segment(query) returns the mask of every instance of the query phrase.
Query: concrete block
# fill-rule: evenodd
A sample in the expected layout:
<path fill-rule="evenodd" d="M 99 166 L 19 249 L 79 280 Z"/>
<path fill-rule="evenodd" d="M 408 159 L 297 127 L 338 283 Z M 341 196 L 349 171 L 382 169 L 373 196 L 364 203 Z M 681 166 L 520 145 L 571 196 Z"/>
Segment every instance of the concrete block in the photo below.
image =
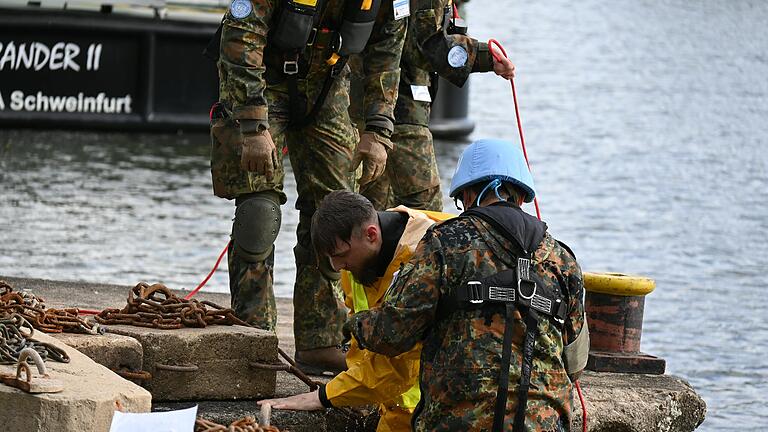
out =
<path fill-rule="evenodd" d="M 116 334 L 106 333 L 102 335 L 96 335 L 65 333 L 50 334 L 58 340 L 76 349 L 98 363 L 112 370 L 126 369 L 135 371 L 142 370 L 143 364 L 143 349 L 139 341 L 131 337 Z"/>
<path fill-rule="evenodd" d="M 70 363 L 46 362 L 46 367 L 50 376 L 63 384 L 64 390 L 58 393 L 29 394 L 12 387 L 0 385 L 0 423 L 3 431 L 14 432 L 46 432 L 61 431 L 102 432 L 109 429 L 114 410 L 118 409 L 128 412 L 149 412 L 151 408 L 151 394 L 138 386 L 121 378 L 103 366 L 99 365 L 83 354 L 52 337 L 41 332 L 36 331 L 32 339 L 52 344 L 65 350 L 71 359 Z M 0 365 L 0 370 L 4 373 L 15 373 L 15 366 Z M 38 372 L 33 367 L 33 378 Z"/>
<path fill-rule="evenodd" d="M 253 368 L 250 363 L 255 362 L 273 364 L 278 362 L 277 338 L 274 333 L 249 327 L 216 325 L 203 328 L 187 328 L 166 330 L 120 325 L 108 326 L 108 332 L 129 336 L 138 340 L 143 348 L 143 369 L 152 374 L 152 379 L 142 384 L 151 392 L 155 401 L 258 399 L 274 396 L 276 383 L 276 371 Z"/>
<path fill-rule="evenodd" d="M 695 430 L 704 420 L 706 413 L 706 404 L 685 379 L 669 375 L 627 374 L 619 373 L 596 373 L 587 371 L 582 374 L 580 381 L 586 401 L 589 428 L 589 432 L 612 432 L 616 431 L 639 432 L 689 432 Z M 574 408 L 575 417 L 572 430 L 581 430 L 581 408 L 577 397 L 573 397 L 576 401 Z"/>

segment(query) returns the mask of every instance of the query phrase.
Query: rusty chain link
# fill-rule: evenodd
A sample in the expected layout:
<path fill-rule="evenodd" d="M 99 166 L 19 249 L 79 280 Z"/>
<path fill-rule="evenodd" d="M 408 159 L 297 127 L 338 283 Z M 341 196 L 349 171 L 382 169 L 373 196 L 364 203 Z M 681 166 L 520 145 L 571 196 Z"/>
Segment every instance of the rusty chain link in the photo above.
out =
<path fill-rule="evenodd" d="M 150 372 L 141 370 L 130 370 L 125 368 L 115 369 L 110 369 L 120 376 L 126 379 L 140 381 L 147 381 L 152 379 L 152 375 Z"/>
<path fill-rule="evenodd" d="M 18 314 L 25 318 L 34 328 L 47 333 L 57 333 L 66 332 L 75 333 L 98 334 L 100 330 L 98 324 L 93 324 L 79 316 L 78 308 L 66 308 L 62 309 L 46 308 L 43 299 L 26 290 L 20 292 L 14 291 L 10 284 L 0 279 L 0 317 Z"/>
<path fill-rule="evenodd" d="M 219 306 L 209 301 L 199 301 L 195 299 L 186 300 L 177 296 L 168 288 L 160 283 L 151 285 L 141 282 L 131 289 L 128 294 L 127 304 L 123 309 L 107 308 L 94 317 L 100 323 L 106 325 L 117 325 L 121 324 L 162 329 L 176 329 L 184 327 L 205 327 L 212 324 L 225 325 L 239 325 L 248 326 L 248 324 L 236 317 L 232 309 Z"/>
<path fill-rule="evenodd" d="M 30 339 L 34 333 L 32 326 L 25 318 L 18 314 L 14 314 L 10 316 L 0 317 L 0 364 L 14 364 L 18 362 L 19 356 L 22 350 L 26 348 L 31 348 L 38 352 L 44 361 L 48 359 L 64 363 L 68 363 L 71 360 L 65 351 L 53 345 L 47 343 L 36 341 Z M 29 330 L 28 335 L 22 332 L 23 328 Z"/>
<path fill-rule="evenodd" d="M 260 426 L 254 417 L 247 416 L 232 423 L 228 426 L 224 426 L 201 417 L 198 417 L 195 424 L 195 432 L 280 432 L 279 429 L 274 426 Z"/>
<path fill-rule="evenodd" d="M 279 363 L 267 363 L 253 362 L 249 363 L 251 367 L 259 369 L 281 371 L 285 371 L 292 374 L 309 386 L 311 392 L 317 389 L 321 383 L 319 381 L 313 380 L 299 368 L 293 359 L 285 353 L 282 349 L 278 347 L 278 352 L 289 364 Z"/>

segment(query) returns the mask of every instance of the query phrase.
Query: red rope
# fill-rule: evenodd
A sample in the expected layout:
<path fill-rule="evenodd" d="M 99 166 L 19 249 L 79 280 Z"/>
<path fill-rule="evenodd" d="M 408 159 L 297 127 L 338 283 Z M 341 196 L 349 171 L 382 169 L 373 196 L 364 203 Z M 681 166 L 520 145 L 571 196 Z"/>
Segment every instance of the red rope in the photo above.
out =
<path fill-rule="evenodd" d="M 527 154 L 519 111 L 514 80 L 515 79 L 510 79 L 512 93 L 519 135 L 522 149 L 529 171 L 531 171 L 530 165 Z M 489 50 L 491 54 L 496 61 L 501 62 L 502 58 L 508 58 L 507 54 L 501 44 L 496 39 L 489 39 L 488 44 Z M 583 432 L 587 432 L 587 412 L 584 398 L 581 389 L 578 379 L 575 384 L 582 408 L 582 413 L 583 417 L 582 428 Z M 540 221 L 541 219 L 540 209 L 537 198 L 535 196 L 534 201 L 537 216 Z M 502 53 L 500 54 L 494 50 L 494 45 Z"/>
<path fill-rule="evenodd" d="M 582 392 L 580 385 L 580 381 L 576 380 L 575 385 L 581 403 L 582 411 L 582 419 L 583 417 L 582 426 L 582 431 L 587 432 L 587 411 L 584 398 Z"/>
<path fill-rule="evenodd" d="M 82 309 L 78 308 L 78 315 L 97 315 L 102 311 L 87 309 Z"/>
<path fill-rule="evenodd" d="M 188 300 L 196 294 L 209 280 L 217 269 L 221 261 L 228 250 L 231 243 L 231 240 L 230 240 L 220 254 L 214 266 L 202 282 L 193 290 L 187 295 L 184 298 Z"/>
<path fill-rule="evenodd" d="M 529 171 L 531 171 L 524 139 L 516 94 L 514 79 L 510 79 L 512 93 L 514 104 L 517 123 L 522 149 Z M 508 57 L 502 45 L 496 39 L 490 39 L 488 42 L 488 47 L 491 54 L 495 60 L 501 62 L 502 58 L 508 58 Z M 541 216 L 537 197 L 534 197 L 534 203 L 537 216 L 539 220 L 541 220 Z M 500 54 L 494 50 L 494 44 L 501 52 Z"/>

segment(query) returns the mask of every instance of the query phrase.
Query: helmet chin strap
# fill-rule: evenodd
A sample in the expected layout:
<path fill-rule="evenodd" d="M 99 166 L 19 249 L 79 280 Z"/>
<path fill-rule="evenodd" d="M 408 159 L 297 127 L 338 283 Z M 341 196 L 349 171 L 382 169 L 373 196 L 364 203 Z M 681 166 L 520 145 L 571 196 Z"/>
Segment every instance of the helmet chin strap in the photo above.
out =
<path fill-rule="evenodd" d="M 496 178 L 489 182 L 482 190 L 478 195 L 476 199 L 475 206 L 479 207 L 483 196 L 488 189 L 492 188 L 496 196 L 499 201 L 505 201 L 505 199 L 501 197 L 499 193 L 499 188 L 503 185 L 500 179 Z M 467 210 L 467 208 L 459 208 L 458 204 L 459 198 L 455 196 L 454 201 L 455 206 L 460 210 Z M 464 199 L 461 199 L 462 203 L 464 203 Z"/>
<path fill-rule="evenodd" d="M 505 201 L 501 197 L 498 191 L 502 184 L 502 182 L 497 178 L 489 182 L 482 190 L 478 196 L 476 200 L 476 206 L 479 207 L 483 196 L 489 188 L 493 188 L 494 192 L 496 196 L 500 201 Z"/>

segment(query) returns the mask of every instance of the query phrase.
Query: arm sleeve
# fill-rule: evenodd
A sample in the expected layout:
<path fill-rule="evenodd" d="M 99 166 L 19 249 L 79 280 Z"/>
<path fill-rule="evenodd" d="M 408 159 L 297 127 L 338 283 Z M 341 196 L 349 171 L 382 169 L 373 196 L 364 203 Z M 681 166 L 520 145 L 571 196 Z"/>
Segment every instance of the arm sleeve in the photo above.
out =
<path fill-rule="evenodd" d="M 366 127 L 379 128 L 392 133 L 394 129 L 394 108 L 397 97 L 400 74 L 400 62 L 406 30 L 406 19 L 394 20 L 392 1 L 383 0 L 372 33 L 362 54 L 364 78 L 365 105 L 365 119 Z"/>
<path fill-rule="evenodd" d="M 439 296 L 439 284 L 443 270 L 439 241 L 430 230 L 421 241 L 411 259 L 402 269 L 396 281 L 381 306 L 357 314 L 352 317 L 351 330 L 362 348 L 393 357 L 409 351 L 422 339 L 425 332 L 434 321 Z"/>
<path fill-rule="evenodd" d="M 263 59 L 271 17 L 275 7 L 275 0 L 251 0 L 254 9 L 247 17 L 240 19 L 234 18 L 228 10 L 223 20 L 219 63 L 220 99 L 228 103 L 233 111 L 233 119 L 245 121 L 250 125 L 262 125 L 267 128 L 268 114 L 267 104 L 264 94 L 266 83 L 264 76 L 265 68 Z"/>
<path fill-rule="evenodd" d="M 443 33 L 443 26 L 447 24 L 443 22 L 443 10 L 448 0 L 419 0 L 410 25 L 408 38 L 419 47 L 420 55 L 417 63 L 421 69 L 434 71 L 440 76 L 457 86 L 462 87 L 472 72 L 487 72 L 493 70 L 493 60 L 490 54 L 487 43 L 479 41 L 469 36 L 457 34 L 451 36 L 453 43 L 464 48 L 467 53 L 469 64 L 464 67 L 451 67 L 447 61 L 448 46 Z"/>
<path fill-rule="evenodd" d="M 332 406 L 348 406 L 384 403 L 407 391 L 418 381 L 419 367 L 420 344 L 411 350 L 396 357 L 391 357 L 365 350 L 361 351 L 362 356 L 361 360 L 350 366 L 347 370 L 340 373 L 326 385 L 326 395 Z"/>

